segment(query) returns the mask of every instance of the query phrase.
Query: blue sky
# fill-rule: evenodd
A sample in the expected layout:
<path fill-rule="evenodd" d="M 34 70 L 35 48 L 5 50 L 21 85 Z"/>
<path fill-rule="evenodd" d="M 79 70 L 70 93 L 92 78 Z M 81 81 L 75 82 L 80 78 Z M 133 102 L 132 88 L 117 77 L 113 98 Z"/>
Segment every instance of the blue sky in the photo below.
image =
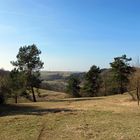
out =
<path fill-rule="evenodd" d="M 34 42 L 42 52 L 41 59 L 45 63 L 44 70 L 50 70 L 57 71 L 55 70 L 76 71 L 86 71 L 94 64 L 102 68 L 109 67 L 109 63 L 113 60 L 114 57 L 126 54 L 130 57 L 134 58 L 133 63 L 135 63 L 136 59 L 140 54 L 140 1 L 138 0 L 0 0 L 0 49 L 1 47 L 0 56 L 0 67 L 10 70 L 12 67 L 10 63 L 11 60 L 16 60 L 16 55 L 20 46 L 33 44 Z"/>

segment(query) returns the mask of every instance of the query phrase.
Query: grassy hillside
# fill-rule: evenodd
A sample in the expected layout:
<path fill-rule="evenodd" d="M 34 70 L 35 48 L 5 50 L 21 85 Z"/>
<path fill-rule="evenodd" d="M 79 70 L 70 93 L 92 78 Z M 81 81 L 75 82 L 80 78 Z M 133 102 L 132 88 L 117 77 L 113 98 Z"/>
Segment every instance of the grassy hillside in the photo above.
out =
<path fill-rule="evenodd" d="M 140 108 L 138 107 L 136 102 L 132 102 L 127 94 L 123 95 L 120 95 L 104 97 L 97 98 L 63 99 L 60 100 L 56 99 L 52 100 L 52 99 L 45 102 L 31 103 L 26 103 L 17 105 L 13 104 L 0 106 L 0 137 L 4 140 L 10 140 L 8 139 L 17 140 L 17 139 L 24 140 L 73 140 L 88 140 L 92 139 L 99 140 L 140 140 L 140 133 L 139 135 L 140 128 L 140 123 L 139 119 L 140 115 Z"/>
<path fill-rule="evenodd" d="M 58 100 L 67 98 L 70 96 L 67 94 L 62 92 L 58 92 L 47 90 L 39 89 L 39 96 L 38 93 L 37 94 L 36 90 L 35 88 L 35 93 L 37 101 L 40 102 L 44 102 L 50 100 L 48 101 L 53 100 Z M 18 99 L 18 103 L 31 103 L 32 101 L 32 94 L 30 94 L 30 96 L 31 100 L 27 98 L 23 97 L 19 97 Z M 11 103 L 9 104 L 14 103 L 15 103 L 15 99 L 13 98 L 9 98 L 7 101 L 7 103 Z"/>

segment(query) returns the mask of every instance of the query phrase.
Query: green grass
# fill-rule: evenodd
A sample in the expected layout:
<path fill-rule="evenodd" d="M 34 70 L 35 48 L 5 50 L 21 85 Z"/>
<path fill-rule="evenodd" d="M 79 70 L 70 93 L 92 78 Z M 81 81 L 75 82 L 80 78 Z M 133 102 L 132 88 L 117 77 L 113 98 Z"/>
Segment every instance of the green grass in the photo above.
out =
<path fill-rule="evenodd" d="M 0 106 L 0 137 L 3 140 L 54 140 L 95 140 L 140 140 L 140 107 L 138 107 L 136 102 L 132 102 L 127 94 L 125 95 L 121 95 L 105 97 L 95 98 L 68 99 L 56 100 L 51 100 L 46 102 L 30 103 L 24 103 L 17 105 L 13 104 L 5 106 Z"/>

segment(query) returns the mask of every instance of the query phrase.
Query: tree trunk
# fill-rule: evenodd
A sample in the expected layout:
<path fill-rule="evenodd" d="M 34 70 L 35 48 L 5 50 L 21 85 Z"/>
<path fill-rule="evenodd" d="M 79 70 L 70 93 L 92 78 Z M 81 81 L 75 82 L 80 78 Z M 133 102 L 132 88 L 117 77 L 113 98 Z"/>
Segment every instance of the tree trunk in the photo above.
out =
<path fill-rule="evenodd" d="M 139 93 L 139 80 L 137 80 L 137 88 L 136 93 L 137 91 L 137 95 L 138 107 L 139 105 L 140 100 Z"/>
<path fill-rule="evenodd" d="M 139 99 L 140 101 L 139 96 L 139 90 L 137 86 L 137 95 L 138 107 L 139 105 Z"/>
<path fill-rule="evenodd" d="M 18 102 L 18 98 L 16 94 L 15 96 L 15 102 L 17 105 Z"/>
<path fill-rule="evenodd" d="M 31 87 L 33 97 L 33 101 L 36 102 L 37 102 L 36 99 L 33 87 Z"/>
<path fill-rule="evenodd" d="M 107 96 L 107 84 L 105 79 L 104 84 L 104 96 Z"/>
<path fill-rule="evenodd" d="M 121 79 L 120 86 L 120 93 L 123 94 L 124 92 L 123 87 L 123 83 Z"/>

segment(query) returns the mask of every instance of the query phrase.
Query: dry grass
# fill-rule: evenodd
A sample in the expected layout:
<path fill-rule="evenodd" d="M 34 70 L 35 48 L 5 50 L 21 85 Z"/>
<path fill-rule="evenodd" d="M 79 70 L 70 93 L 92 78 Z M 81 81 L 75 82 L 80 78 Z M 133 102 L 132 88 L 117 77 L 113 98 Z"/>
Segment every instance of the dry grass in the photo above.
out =
<path fill-rule="evenodd" d="M 29 140 L 27 139 L 34 140 L 78 140 L 76 139 L 83 140 L 140 140 L 140 107 L 138 107 L 136 102 L 130 101 L 130 97 L 127 95 L 118 95 L 114 96 L 95 98 L 68 99 L 56 100 L 51 100 L 46 102 L 30 103 L 14 105 L 1 106 L 0 111 L 1 109 L 0 126 L 0 139 L 5 140 Z"/>
<path fill-rule="evenodd" d="M 40 89 L 39 92 L 40 92 L 42 97 L 43 97 L 43 100 L 49 100 L 54 99 L 52 100 L 59 99 L 63 99 L 68 97 L 68 94 L 60 92 L 58 92 L 47 90 Z M 44 97 L 45 97 L 45 98 L 44 99 Z"/>
<path fill-rule="evenodd" d="M 41 102 L 42 101 L 54 100 L 68 98 L 69 95 L 65 93 L 61 92 L 57 92 L 48 90 L 39 89 L 40 96 L 39 97 L 37 91 L 36 93 L 36 88 L 35 91 L 37 101 Z M 18 98 L 18 103 L 30 103 L 31 101 L 30 100 L 23 97 L 19 97 L 21 98 Z M 8 99 L 7 103 L 11 104 L 9 103 L 15 103 L 15 99 L 13 98 L 9 98 L 11 99 Z M 30 93 L 31 99 L 32 97 L 32 93 Z"/>

